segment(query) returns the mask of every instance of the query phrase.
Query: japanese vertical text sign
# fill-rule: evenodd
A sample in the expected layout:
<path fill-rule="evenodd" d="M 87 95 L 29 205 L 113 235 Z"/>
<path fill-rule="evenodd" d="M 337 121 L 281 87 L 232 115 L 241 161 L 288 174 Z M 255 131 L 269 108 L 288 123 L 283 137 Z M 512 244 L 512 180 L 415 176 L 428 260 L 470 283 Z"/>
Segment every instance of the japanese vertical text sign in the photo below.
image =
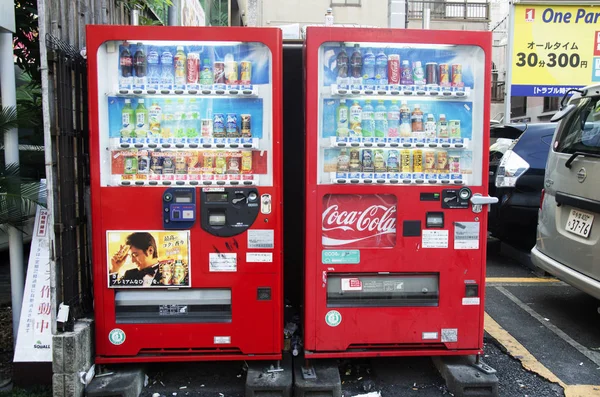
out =
<path fill-rule="evenodd" d="M 514 8 L 514 21 L 512 67 L 512 96 L 562 96 L 570 88 L 577 88 L 600 82 L 600 6 L 561 6 L 517 4 Z"/>
<path fill-rule="evenodd" d="M 52 362 L 52 333 L 50 325 L 51 317 L 50 272 L 50 242 L 47 231 L 53 224 L 49 211 L 38 206 L 36 214 L 35 227 L 32 239 L 22 306 L 17 339 L 14 358 L 14 362 Z"/>

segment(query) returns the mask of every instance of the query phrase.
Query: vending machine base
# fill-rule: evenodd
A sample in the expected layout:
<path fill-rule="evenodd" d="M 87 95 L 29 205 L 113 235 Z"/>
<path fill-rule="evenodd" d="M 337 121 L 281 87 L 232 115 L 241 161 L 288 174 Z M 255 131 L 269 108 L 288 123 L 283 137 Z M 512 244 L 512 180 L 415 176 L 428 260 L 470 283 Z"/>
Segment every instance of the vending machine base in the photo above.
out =
<path fill-rule="evenodd" d="M 255 361 L 248 364 L 248 372 L 246 377 L 245 392 L 245 397 L 254 397 L 263 396 L 266 394 L 277 397 L 292 397 L 292 359 L 290 353 L 282 354 L 282 360 L 274 362 L 261 362 Z"/>
<path fill-rule="evenodd" d="M 344 351 L 326 352 L 304 351 L 304 353 L 307 358 L 317 359 L 338 358 L 357 358 L 380 357 L 396 357 L 425 356 L 460 356 L 477 355 L 482 354 L 482 350 L 453 350 L 431 349 L 426 346 L 411 346 L 410 349 L 403 349 L 399 347 L 392 349 L 374 348 L 362 350 L 360 349 L 355 349 Z"/>

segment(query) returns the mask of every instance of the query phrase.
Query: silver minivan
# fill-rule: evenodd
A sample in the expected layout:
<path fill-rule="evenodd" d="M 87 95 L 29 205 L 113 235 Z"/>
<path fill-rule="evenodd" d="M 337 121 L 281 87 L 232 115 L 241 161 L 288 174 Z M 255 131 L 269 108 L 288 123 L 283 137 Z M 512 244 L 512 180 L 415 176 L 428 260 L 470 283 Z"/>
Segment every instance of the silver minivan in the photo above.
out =
<path fill-rule="evenodd" d="M 546 167 L 544 187 L 539 213 L 536 245 L 532 251 L 532 260 L 536 265 L 549 273 L 600 300 L 600 85 L 594 85 L 578 91 L 571 98 L 568 105 L 553 117 L 553 121 L 560 121 L 555 131 Z"/>

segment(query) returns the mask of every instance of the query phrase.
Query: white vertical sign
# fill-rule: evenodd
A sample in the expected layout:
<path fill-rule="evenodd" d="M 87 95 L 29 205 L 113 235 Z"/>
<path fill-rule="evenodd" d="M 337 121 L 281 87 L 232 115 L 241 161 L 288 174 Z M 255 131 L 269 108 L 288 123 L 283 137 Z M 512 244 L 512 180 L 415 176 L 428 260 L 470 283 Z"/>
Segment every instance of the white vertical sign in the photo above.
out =
<path fill-rule="evenodd" d="M 35 226 L 32 239 L 25 287 L 14 358 L 14 362 L 52 362 L 52 354 L 51 309 L 50 284 L 50 255 L 48 230 L 53 224 L 49 211 L 38 206 L 36 213 Z"/>

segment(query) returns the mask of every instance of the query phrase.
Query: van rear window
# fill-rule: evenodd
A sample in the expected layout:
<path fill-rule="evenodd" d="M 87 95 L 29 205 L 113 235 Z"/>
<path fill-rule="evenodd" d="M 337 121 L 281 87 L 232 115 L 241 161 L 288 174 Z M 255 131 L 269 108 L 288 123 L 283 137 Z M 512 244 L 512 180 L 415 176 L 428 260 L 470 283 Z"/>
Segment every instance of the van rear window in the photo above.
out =
<path fill-rule="evenodd" d="M 556 152 L 571 153 L 579 152 L 596 154 L 600 154 L 600 98 L 582 98 L 578 103 L 576 109 L 567 118 L 562 121 L 560 128 L 560 133 L 558 134 Z"/>

